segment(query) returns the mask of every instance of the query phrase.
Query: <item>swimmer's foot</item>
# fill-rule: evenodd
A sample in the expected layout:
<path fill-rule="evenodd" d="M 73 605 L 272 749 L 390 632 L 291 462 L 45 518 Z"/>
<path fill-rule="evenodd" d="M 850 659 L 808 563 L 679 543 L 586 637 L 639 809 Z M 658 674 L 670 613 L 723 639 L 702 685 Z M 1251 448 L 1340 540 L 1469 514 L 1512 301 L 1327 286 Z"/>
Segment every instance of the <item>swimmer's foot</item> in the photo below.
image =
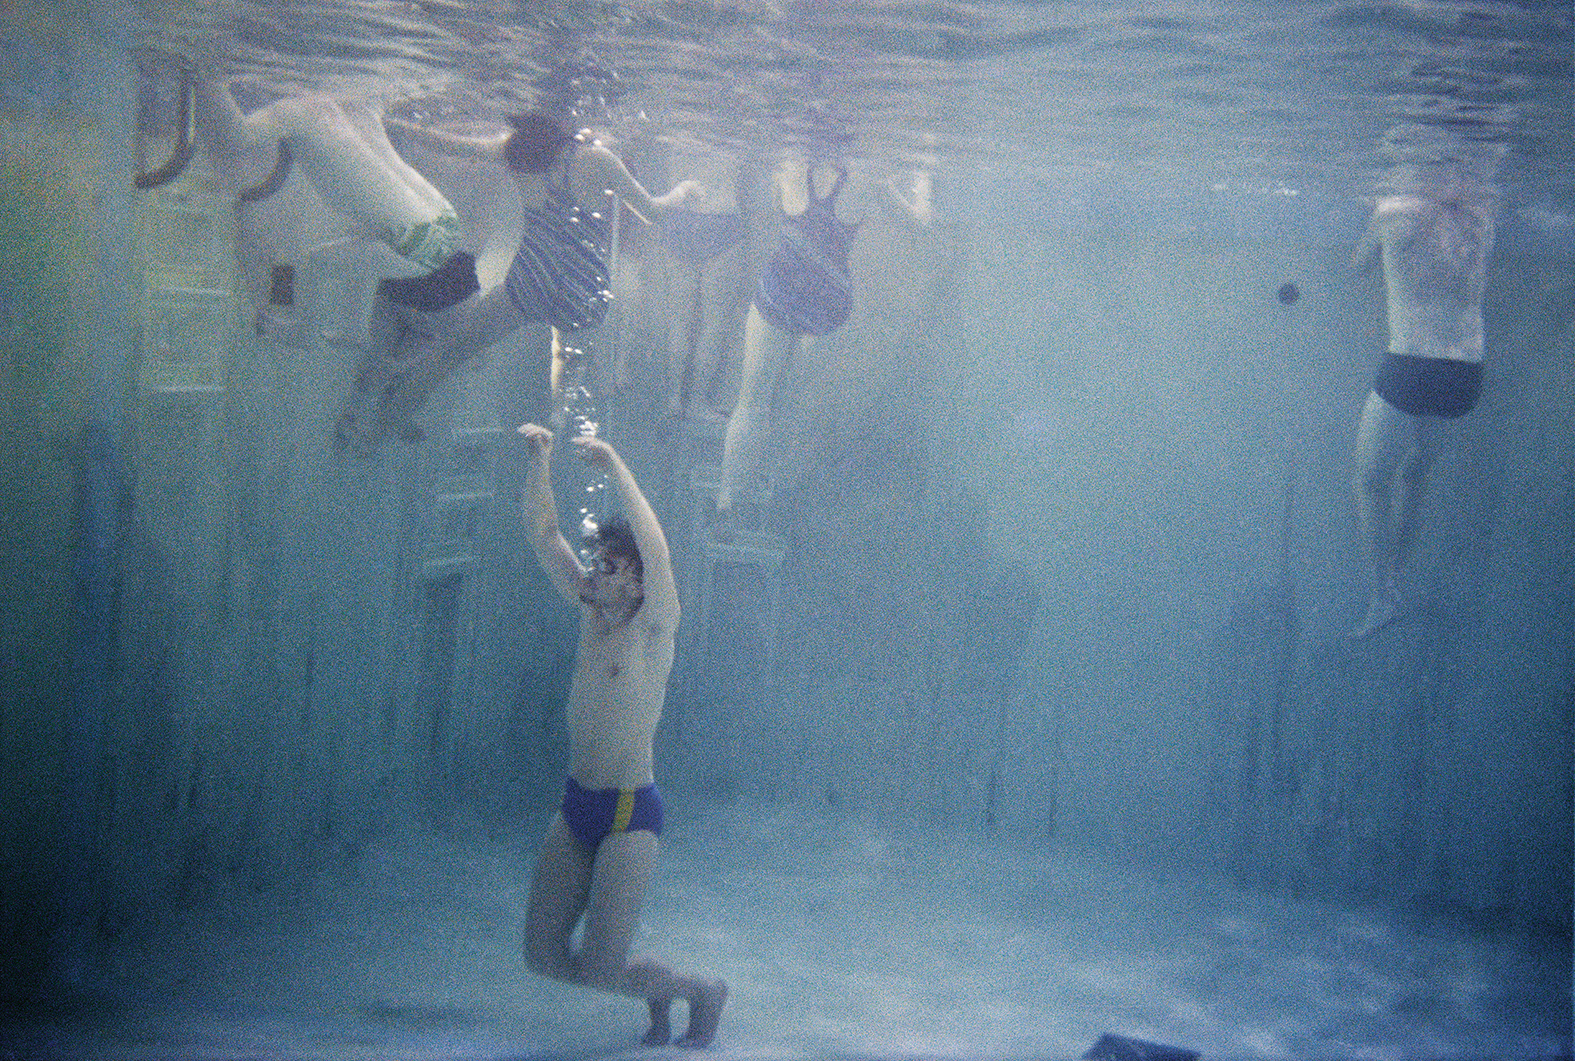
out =
<path fill-rule="evenodd" d="M 333 449 L 341 454 L 347 450 L 359 457 L 367 457 L 377 450 L 380 439 L 375 411 L 369 411 L 364 401 L 357 401 L 354 393 L 336 422 L 332 434 Z"/>
<path fill-rule="evenodd" d="M 270 339 L 283 345 L 303 345 L 305 341 L 305 326 L 298 317 L 265 307 L 257 310 L 253 321 L 255 334 L 259 337 Z"/>
<path fill-rule="evenodd" d="M 1393 582 L 1389 581 L 1373 593 L 1365 619 L 1348 635 L 1353 639 L 1365 638 L 1393 622 L 1398 615 L 1400 602 L 1398 591 Z"/>
<path fill-rule="evenodd" d="M 667 1046 L 671 1040 L 670 1009 L 673 999 L 653 999 L 647 1000 L 652 1025 L 642 1038 L 641 1043 L 645 1046 Z"/>
<path fill-rule="evenodd" d="M 732 542 L 736 537 L 736 523 L 734 511 L 729 500 L 718 497 L 717 503 L 710 513 L 710 532 L 713 539 L 719 542 Z"/>
<path fill-rule="evenodd" d="M 689 1023 L 685 1034 L 673 1044 L 688 1049 L 702 1049 L 709 1046 L 714 1039 L 728 994 L 727 984 L 718 978 L 706 984 L 699 995 L 689 1001 Z"/>

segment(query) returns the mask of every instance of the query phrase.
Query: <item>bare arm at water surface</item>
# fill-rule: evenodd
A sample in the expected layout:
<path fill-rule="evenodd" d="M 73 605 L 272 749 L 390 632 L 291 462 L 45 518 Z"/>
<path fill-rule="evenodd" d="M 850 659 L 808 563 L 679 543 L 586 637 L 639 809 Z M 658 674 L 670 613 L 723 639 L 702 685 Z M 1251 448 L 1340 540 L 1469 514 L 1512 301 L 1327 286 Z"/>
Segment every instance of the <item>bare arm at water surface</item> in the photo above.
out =
<path fill-rule="evenodd" d="M 585 206 L 599 205 L 609 195 L 615 195 L 645 220 L 654 221 L 669 207 L 696 193 L 698 186 L 694 181 L 682 181 L 664 196 L 652 196 L 633 176 L 618 156 L 597 141 L 574 143 L 570 181 L 577 199 Z M 506 163 L 506 145 L 512 133 L 506 129 L 483 135 L 457 133 L 389 117 L 385 123 L 426 149 L 463 158 Z"/>
<path fill-rule="evenodd" d="M 932 179 L 928 170 L 921 168 L 902 175 L 892 173 L 882 184 L 889 199 L 912 221 L 922 226 L 929 226 L 935 219 Z M 903 184 L 907 184 L 910 190 L 905 192 Z"/>
<path fill-rule="evenodd" d="M 532 461 L 528 472 L 522 507 L 533 550 L 539 562 L 559 592 L 567 601 L 576 602 L 580 600 L 585 571 L 561 532 L 551 480 L 551 456 L 554 435 L 548 430 L 535 424 L 525 424 L 518 429 L 526 438 L 532 450 Z"/>
<path fill-rule="evenodd" d="M 658 221 L 668 208 L 679 204 L 699 192 L 699 185 L 693 181 L 681 181 L 665 195 L 653 196 L 636 180 L 619 157 L 609 149 L 594 140 L 576 144 L 570 181 L 581 204 L 595 203 L 613 194 L 647 222 Z"/>

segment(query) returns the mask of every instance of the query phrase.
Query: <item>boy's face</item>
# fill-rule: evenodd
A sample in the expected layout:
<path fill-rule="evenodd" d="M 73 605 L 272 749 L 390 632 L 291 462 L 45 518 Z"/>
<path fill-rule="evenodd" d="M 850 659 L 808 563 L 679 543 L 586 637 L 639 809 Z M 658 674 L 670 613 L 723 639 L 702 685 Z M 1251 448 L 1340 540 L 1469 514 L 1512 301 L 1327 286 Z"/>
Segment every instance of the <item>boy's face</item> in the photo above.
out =
<path fill-rule="evenodd" d="M 610 604 L 643 600 L 643 580 L 637 572 L 636 563 L 632 557 L 598 553 L 591 558 L 585 579 L 586 593 L 581 596 L 583 601 L 594 604 Z"/>

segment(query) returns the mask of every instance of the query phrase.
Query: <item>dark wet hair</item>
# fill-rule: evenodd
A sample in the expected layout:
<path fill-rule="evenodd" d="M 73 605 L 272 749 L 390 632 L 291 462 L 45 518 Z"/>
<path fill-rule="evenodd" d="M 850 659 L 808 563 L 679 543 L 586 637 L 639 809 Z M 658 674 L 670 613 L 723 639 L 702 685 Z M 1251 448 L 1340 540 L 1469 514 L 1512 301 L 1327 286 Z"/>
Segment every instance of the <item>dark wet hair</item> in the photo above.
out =
<path fill-rule="evenodd" d="M 565 148 L 574 138 L 557 119 L 540 110 L 506 117 L 513 130 L 504 145 L 504 162 L 513 171 L 539 173 L 546 171 L 557 159 Z"/>
<path fill-rule="evenodd" d="M 587 540 L 606 557 L 632 560 L 636 576 L 643 580 L 643 561 L 633 531 L 626 519 L 621 516 L 611 516 L 601 523 L 596 531 Z"/>

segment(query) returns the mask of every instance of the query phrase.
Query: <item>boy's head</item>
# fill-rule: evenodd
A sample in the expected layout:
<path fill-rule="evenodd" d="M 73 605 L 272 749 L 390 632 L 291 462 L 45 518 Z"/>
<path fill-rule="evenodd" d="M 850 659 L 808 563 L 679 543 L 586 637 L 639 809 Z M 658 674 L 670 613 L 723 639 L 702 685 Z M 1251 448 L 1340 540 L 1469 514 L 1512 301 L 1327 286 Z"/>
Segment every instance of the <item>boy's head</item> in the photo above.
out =
<path fill-rule="evenodd" d="M 626 519 L 621 516 L 611 516 L 601 523 L 597 530 L 587 537 L 587 542 L 605 559 L 632 561 L 635 576 L 643 579 L 643 563 L 634 534 Z"/>

